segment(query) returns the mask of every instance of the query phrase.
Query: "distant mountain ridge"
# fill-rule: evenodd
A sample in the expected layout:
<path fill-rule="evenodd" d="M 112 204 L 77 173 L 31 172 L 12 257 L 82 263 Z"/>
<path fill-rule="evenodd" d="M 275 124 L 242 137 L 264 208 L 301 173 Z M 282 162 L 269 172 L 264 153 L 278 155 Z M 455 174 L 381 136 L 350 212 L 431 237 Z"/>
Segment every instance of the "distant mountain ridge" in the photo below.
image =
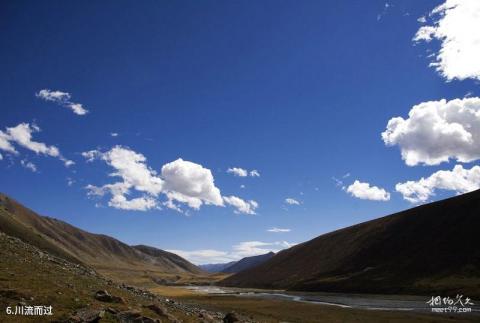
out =
<path fill-rule="evenodd" d="M 234 265 L 237 261 L 233 261 L 231 262 L 226 263 L 206 264 L 201 265 L 197 266 L 199 267 L 203 270 L 212 273 L 217 273 L 224 272 L 222 271 L 230 266 Z"/>
<path fill-rule="evenodd" d="M 110 268 L 133 270 L 149 270 L 175 274 L 181 273 L 202 274 L 202 270 L 179 256 L 156 248 L 145 246 L 130 246 L 116 239 L 106 235 L 90 233 L 75 227 L 65 222 L 49 217 L 41 216 L 0 192 L 0 230 L 11 236 L 17 237 L 28 243 L 53 254 L 72 261 L 89 265 L 97 269 Z"/>
<path fill-rule="evenodd" d="M 314 291 L 371 293 L 394 293 L 435 295 L 440 294 L 453 295 L 457 293 L 480 297 L 480 233 L 480 190 L 425 205 L 328 233 L 280 252 L 264 263 L 231 276 L 219 283 L 226 286 Z"/>
<path fill-rule="evenodd" d="M 272 252 L 264 254 L 255 256 L 245 257 L 237 261 L 227 263 L 213 264 L 200 265 L 199 267 L 204 270 L 211 273 L 237 273 L 244 270 L 252 268 L 266 261 L 276 254 Z"/>
<path fill-rule="evenodd" d="M 244 270 L 250 269 L 263 263 L 271 258 L 276 254 L 272 252 L 269 252 L 269 253 L 261 255 L 248 257 L 243 258 L 235 263 L 223 269 L 222 272 L 227 273 L 238 273 Z"/>

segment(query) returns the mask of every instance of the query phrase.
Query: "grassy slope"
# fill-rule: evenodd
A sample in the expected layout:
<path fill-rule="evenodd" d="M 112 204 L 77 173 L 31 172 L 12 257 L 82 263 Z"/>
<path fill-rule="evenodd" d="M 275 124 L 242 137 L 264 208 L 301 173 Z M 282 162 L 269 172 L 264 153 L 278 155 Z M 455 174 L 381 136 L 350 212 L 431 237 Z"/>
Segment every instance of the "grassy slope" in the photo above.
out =
<path fill-rule="evenodd" d="M 444 293 L 453 294 L 460 293 L 474 297 L 480 297 L 480 236 L 477 231 L 480 226 L 480 190 L 471 193 L 426 205 L 329 233 L 281 252 L 268 261 L 256 267 L 229 277 L 220 283 L 228 286 L 291 289 L 295 290 L 380 293 L 440 294 Z"/>
<path fill-rule="evenodd" d="M 0 322 L 36 322 L 68 319 L 75 311 L 83 308 L 94 309 L 103 309 L 110 307 L 120 311 L 124 311 L 130 308 L 141 311 L 143 315 L 153 318 L 163 319 L 163 322 L 171 322 L 148 309 L 143 306 L 155 303 L 167 306 L 162 300 L 153 300 L 133 293 L 127 290 L 119 288 L 113 283 L 99 276 L 86 267 L 80 266 L 49 254 L 16 238 L 8 236 L 0 232 L 0 261 L 1 265 L 0 278 Z M 7 306 L 15 307 L 20 301 L 32 306 L 41 305 L 52 305 L 54 315 L 49 317 L 7 316 L 5 310 Z M 110 294 L 124 298 L 126 304 L 106 303 L 98 301 L 93 297 L 97 290 L 108 290 Z M 195 318 L 186 316 L 184 312 L 169 308 L 168 312 L 185 322 L 198 322 Z M 102 322 L 112 322 L 117 321 L 113 316 L 107 313 Z"/>
<path fill-rule="evenodd" d="M 48 217 L 43 217 L 24 207 L 12 199 L 0 194 L 0 230 L 30 243 L 61 257 L 91 265 L 100 270 L 114 274 L 115 270 L 148 271 L 157 274 L 203 275 L 203 271 L 183 258 L 150 247 L 150 254 L 145 253 L 140 250 L 125 244 L 109 236 L 89 233 L 59 220 Z M 155 251 L 156 255 L 150 255 Z"/>

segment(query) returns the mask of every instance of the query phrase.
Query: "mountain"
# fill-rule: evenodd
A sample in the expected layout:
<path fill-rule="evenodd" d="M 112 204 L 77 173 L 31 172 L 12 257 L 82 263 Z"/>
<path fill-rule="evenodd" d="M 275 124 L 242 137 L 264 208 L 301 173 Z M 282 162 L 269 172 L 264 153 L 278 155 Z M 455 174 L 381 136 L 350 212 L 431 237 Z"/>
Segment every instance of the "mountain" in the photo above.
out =
<path fill-rule="evenodd" d="M 145 246 L 130 246 L 114 238 L 100 234 L 93 234 L 75 227 L 65 222 L 49 217 L 41 216 L 5 195 L 0 194 L 0 230 L 7 234 L 18 238 L 25 242 L 55 255 L 74 262 L 89 265 L 98 270 L 111 270 L 120 271 L 137 270 L 176 274 L 203 274 L 202 270 L 181 257 L 165 251 Z"/>
<path fill-rule="evenodd" d="M 269 253 L 261 255 L 242 258 L 242 259 L 229 266 L 228 266 L 222 270 L 222 272 L 227 273 L 236 273 L 252 268 L 261 264 L 273 257 L 276 253 L 270 252 Z"/>
<path fill-rule="evenodd" d="M 249 269 L 262 263 L 266 261 L 276 254 L 270 251 L 269 253 L 257 256 L 245 257 L 239 260 L 226 263 L 210 264 L 198 265 L 203 270 L 212 273 L 237 273 L 243 270 Z"/>
<path fill-rule="evenodd" d="M 238 261 L 234 261 L 226 263 L 209 264 L 199 265 L 198 267 L 207 272 L 214 273 L 224 272 L 223 271 L 223 270 L 235 264 Z"/>
<path fill-rule="evenodd" d="M 325 234 L 309 241 L 280 252 L 263 264 L 231 276 L 220 282 L 221 285 L 241 287 L 269 288 L 305 291 L 353 292 L 366 293 L 406 293 L 432 295 L 454 295 L 458 293 L 471 296 L 480 296 L 480 243 L 480 190 L 466 194 L 413 208 L 408 210 Z"/>

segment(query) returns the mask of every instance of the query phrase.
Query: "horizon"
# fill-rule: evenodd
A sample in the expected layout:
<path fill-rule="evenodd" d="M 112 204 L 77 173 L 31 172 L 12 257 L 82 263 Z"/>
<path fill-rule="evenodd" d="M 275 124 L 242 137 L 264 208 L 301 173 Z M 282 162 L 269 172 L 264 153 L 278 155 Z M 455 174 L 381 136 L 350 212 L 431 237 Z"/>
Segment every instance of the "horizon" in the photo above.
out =
<path fill-rule="evenodd" d="M 146 1 L 133 5 L 130 1 L 78 3 L 5 2 L 0 5 L 3 24 L 0 37 L 5 46 L 1 54 L 2 119 L 0 123 L 0 145 L 1 191 L 40 214 L 53 217 L 90 232 L 109 235 L 129 245 L 142 244 L 173 252 L 196 264 L 226 263 L 246 257 L 279 251 L 333 231 L 480 188 L 479 150 L 480 122 L 473 118 L 480 107 L 479 70 L 473 56 L 457 57 L 451 46 L 464 46 L 475 54 L 475 43 L 446 43 L 445 39 L 459 40 L 447 27 L 440 30 L 442 19 L 457 18 L 451 14 L 437 16 L 433 10 L 446 1 L 411 1 L 331 2 L 262 1 L 253 9 L 248 3 L 207 1 L 164 2 Z"/>

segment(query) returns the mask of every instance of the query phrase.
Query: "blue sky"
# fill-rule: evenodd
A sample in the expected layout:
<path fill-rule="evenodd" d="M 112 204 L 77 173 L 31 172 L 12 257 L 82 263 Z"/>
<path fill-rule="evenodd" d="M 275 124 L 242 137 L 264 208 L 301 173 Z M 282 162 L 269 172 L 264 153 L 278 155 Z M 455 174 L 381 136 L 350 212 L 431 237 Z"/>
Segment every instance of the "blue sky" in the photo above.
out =
<path fill-rule="evenodd" d="M 242 1 L 66 1 L 3 1 L 0 7 L 0 89 L 1 115 L 0 122 L 0 190 L 40 213 L 59 218 L 88 231 L 108 234 L 130 244 L 146 244 L 178 252 L 196 263 L 217 262 L 284 248 L 333 230 L 405 209 L 411 206 L 476 189 L 480 181 L 475 164 L 479 157 L 475 122 L 459 130 L 448 120 L 434 121 L 449 126 L 429 133 L 431 119 L 407 118 L 410 111 L 460 111 L 461 106 L 477 109 L 479 70 L 467 71 L 437 56 L 439 67 L 428 67 L 443 46 L 440 33 L 450 31 L 437 27 L 437 34 L 419 33 L 423 25 L 441 26 L 441 20 L 427 14 L 444 1 L 262 1 Z M 227 169 L 235 167 L 258 172 L 260 176 L 236 176 Z M 403 119 L 385 134 L 389 120 L 400 115 Z M 116 183 L 123 187 L 120 193 L 105 185 Z M 461 183 L 450 183 L 445 178 L 461 178 Z M 268 232 L 271 228 L 290 229 L 283 232 Z M 30 143 L 24 140 L 27 133 L 33 135 Z M 128 204 L 129 199 L 139 199 L 136 204 Z M 15 151 L 4 146 L 7 141 Z"/>

